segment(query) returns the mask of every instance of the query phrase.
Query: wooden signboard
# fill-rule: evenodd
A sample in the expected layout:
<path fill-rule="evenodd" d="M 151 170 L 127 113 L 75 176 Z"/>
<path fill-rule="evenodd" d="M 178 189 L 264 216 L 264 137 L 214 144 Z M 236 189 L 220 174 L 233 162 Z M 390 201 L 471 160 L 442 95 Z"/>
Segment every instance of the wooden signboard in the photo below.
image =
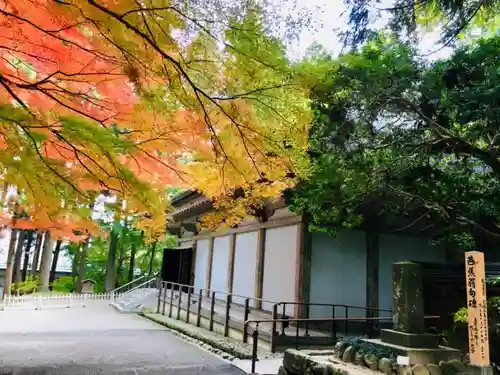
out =
<path fill-rule="evenodd" d="M 478 366 L 490 366 L 488 331 L 487 308 L 484 253 L 476 251 L 465 252 L 466 280 L 468 314 L 468 330 L 469 344 L 470 364 Z"/>

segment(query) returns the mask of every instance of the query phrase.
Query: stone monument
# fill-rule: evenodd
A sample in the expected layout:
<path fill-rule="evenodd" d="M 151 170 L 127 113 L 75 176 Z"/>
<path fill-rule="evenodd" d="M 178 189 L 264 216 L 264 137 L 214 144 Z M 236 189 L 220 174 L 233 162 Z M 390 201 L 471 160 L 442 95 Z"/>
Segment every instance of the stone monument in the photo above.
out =
<path fill-rule="evenodd" d="M 425 325 L 422 272 L 420 264 L 410 262 L 401 262 L 393 264 L 393 305 L 392 309 L 393 319 L 393 329 L 381 329 L 380 339 L 365 339 L 370 343 L 383 346 L 391 349 L 400 355 L 409 357 L 409 364 L 421 364 L 438 363 L 442 360 L 460 359 L 461 354 L 459 350 L 446 347 L 439 345 L 439 336 L 425 332 Z"/>
<path fill-rule="evenodd" d="M 401 262 L 393 264 L 393 302 L 392 306 L 393 322 L 393 329 L 387 329 L 381 330 L 381 340 L 388 343 L 413 348 L 437 348 L 439 345 L 439 336 L 431 334 L 425 332 L 423 293 L 422 272 L 419 264 L 410 262 Z"/>

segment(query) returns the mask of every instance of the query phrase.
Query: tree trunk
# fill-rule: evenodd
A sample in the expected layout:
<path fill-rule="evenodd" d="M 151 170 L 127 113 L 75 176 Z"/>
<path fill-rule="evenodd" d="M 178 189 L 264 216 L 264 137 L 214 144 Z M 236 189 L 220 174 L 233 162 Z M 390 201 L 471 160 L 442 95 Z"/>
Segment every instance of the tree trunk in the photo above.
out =
<path fill-rule="evenodd" d="M 135 263 L 136 250 L 136 246 L 133 242 L 131 249 L 131 253 L 129 267 L 128 280 L 129 282 L 133 280 L 134 279 Z M 144 231 L 141 231 L 140 238 L 142 243 L 144 235 Z"/>
<path fill-rule="evenodd" d="M 30 252 L 33 241 L 34 235 L 34 231 L 30 230 L 31 231 L 27 231 L 27 237 L 28 237 L 24 253 L 24 258 L 22 270 L 22 280 L 25 281 L 28 273 L 29 260 Z"/>
<path fill-rule="evenodd" d="M 123 265 L 125 256 L 124 245 L 125 244 L 121 243 L 120 246 L 119 256 L 117 270 L 117 276 L 115 288 L 117 288 L 120 286 L 121 280 L 121 276 L 123 272 Z"/>
<path fill-rule="evenodd" d="M 37 275 L 40 255 L 42 242 L 43 238 L 43 232 L 37 232 L 36 236 L 35 247 L 32 260 L 31 273 L 34 277 Z"/>
<path fill-rule="evenodd" d="M 49 280 L 50 289 L 52 290 L 52 286 L 51 286 L 54 281 L 55 280 L 57 267 L 58 259 L 62 243 L 62 239 L 58 239 L 56 243 L 55 250 L 54 248 L 52 262 L 50 273 Z"/>
<path fill-rule="evenodd" d="M 133 244 L 131 246 L 131 251 L 129 267 L 128 276 L 128 281 L 131 282 L 134 278 L 135 259 L 136 250 L 136 246 L 137 245 Z"/>
<path fill-rule="evenodd" d="M 79 245 L 76 249 L 75 247 L 75 251 L 72 263 L 72 273 L 73 285 L 76 285 L 77 281 L 78 273 L 78 269 L 79 259 L 81 251 L 81 250 Z"/>
<path fill-rule="evenodd" d="M 21 272 L 21 267 L 22 257 L 24 245 L 24 240 L 26 236 L 26 230 L 19 230 L 14 260 L 13 273 L 13 284 L 14 282 L 17 288 L 21 282 L 22 277 Z"/>
<path fill-rule="evenodd" d="M 150 260 L 148 276 L 152 276 L 153 272 L 153 263 L 156 251 L 157 244 L 156 240 L 152 245 L 151 250 L 151 256 Z"/>
<path fill-rule="evenodd" d="M 105 291 L 109 292 L 115 288 L 116 280 L 116 269 L 115 265 L 116 261 L 116 256 L 118 241 L 118 231 L 113 229 L 110 235 L 110 239 L 108 255 L 106 267 L 105 287 Z"/>
<path fill-rule="evenodd" d="M 4 278 L 4 282 L 3 297 L 10 294 L 11 285 L 12 279 L 13 267 L 13 263 L 15 254 L 16 244 L 16 240 L 18 229 L 11 229 L 11 234 L 8 251 L 6 267 Z"/>
<path fill-rule="evenodd" d="M 80 253 L 78 269 L 78 274 L 76 286 L 76 292 L 81 294 L 82 290 L 83 280 L 85 280 L 86 272 L 86 266 L 88 255 L 88 249 L 90 246 L 90 237 L 88 237 L 85 244 L 82 247 Z"/>
<path fill-rule="evenodd" d="M 41 257 L 40 268 L 39 291 L 43 292 L 47 292 L 49 289 L 49 283 L 50 271 L 52 256 L 53 246 L 54 242 L 49 231 L 45 232 L 43 248 Z"/>

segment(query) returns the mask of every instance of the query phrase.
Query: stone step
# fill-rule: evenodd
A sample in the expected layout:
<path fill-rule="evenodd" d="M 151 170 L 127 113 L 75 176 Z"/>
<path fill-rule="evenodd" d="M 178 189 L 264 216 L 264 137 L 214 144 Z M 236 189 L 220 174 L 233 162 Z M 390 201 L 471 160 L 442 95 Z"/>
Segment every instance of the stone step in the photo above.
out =
<path fill-rule="evenodd" d="M 122 313 L 137 313 L 142 311 L 144 307 L 154 307 L 157 302 L 158 291 L 154 288 L 139 288 L 123 295 L 118 298 L 110 304 L 113 307 L 118 311 Z"/>

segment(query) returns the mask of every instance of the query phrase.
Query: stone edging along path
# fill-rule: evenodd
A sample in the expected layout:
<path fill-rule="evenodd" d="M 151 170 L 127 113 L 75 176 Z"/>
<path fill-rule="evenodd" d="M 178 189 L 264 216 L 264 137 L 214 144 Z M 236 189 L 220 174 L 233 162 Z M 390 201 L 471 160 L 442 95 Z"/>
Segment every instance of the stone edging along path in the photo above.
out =
<path fill-rule="evenodd" d="M 251 359 L 252 349 L 252 345 L 244 343 L 238 340 L 224 336 L 190 324 L 170 318 L 160 314 L 140 312 L 139 315 L 165 327 L 175 335 L 189 342 L 199 346 L 208 351 L 220 356 L 225 359 L 231 361 L 236 358 L 241 359 Z M 273 353 L 265 351 L 258 351 L 258 359 L 280 358 L 284 354 L 280 353 Z"/>

